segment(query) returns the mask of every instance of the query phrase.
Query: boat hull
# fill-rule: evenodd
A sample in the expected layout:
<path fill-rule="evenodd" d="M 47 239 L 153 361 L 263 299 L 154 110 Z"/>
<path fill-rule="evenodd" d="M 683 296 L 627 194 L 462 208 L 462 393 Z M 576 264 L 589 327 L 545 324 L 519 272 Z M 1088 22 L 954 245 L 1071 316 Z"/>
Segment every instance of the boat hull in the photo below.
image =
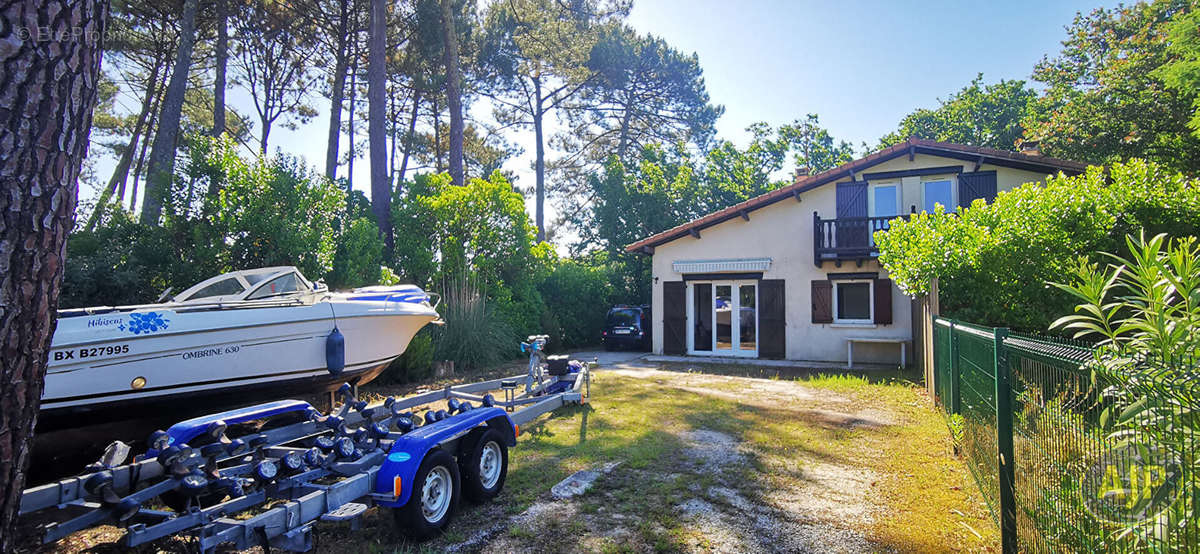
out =
<path fill-rule="evenodd" d="M 217 390 L 235 390 L 271 382 L 319 380 L 326 376 L 348 378 L 364 370 L 386 364 L 404 352 L 413 335 L 437 316 L 428 306 L 385 306 L 379 302 L 348 301 L 191 312 L 156 310 L 62 320 L 52 347 L 42 402 L 42 413 L 75 412 L 94 406 L 159 397 L 177 397 Z M 336 326 L 344 341 L 344 370 L 332 372 L 327 366 L 327 343 Z"/>
<path fill-rule="evenodd" d="M 334 296 L 313 302 L 278 302 L 250 307 L 193 310 L 181 305 L 61 318 L 52 344 L 37 429 L 35 456 L 40 472 L 52 478 L 59 461 L 68 460 L 77 466 L 80 457 L 95 457 L 111 440 L 140 441 L 154 430 L 197 415 L 292 396 L 308 396 L 335 389 L 343 383 L 364 384 L 378 376 L 389 363 L 404 352 L 415 333 L 438 317 L 436 311 L 427 304 Z M 329 364 L 327 346 L 335 329 L 342 338 L 341 364 Z"/>

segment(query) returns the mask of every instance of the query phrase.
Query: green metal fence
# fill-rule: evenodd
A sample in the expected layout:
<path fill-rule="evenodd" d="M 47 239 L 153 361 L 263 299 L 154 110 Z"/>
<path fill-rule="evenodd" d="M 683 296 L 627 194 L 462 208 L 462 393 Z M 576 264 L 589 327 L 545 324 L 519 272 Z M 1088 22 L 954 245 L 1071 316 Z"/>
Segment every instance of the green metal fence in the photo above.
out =
<path fill-rule="evenodd" d="M 1091 348 L 1081 343 L 1015 333 L 942 318 L 934 318 L 934 391 L 948 418 L 952 434 L 1000 529 L 1004 552 L 1200 552 L 1200 486 L 1197 476 L 1200 436 L 1200 376 L 1192 363 L 1157 363 L 1151 360 L 1125 360 L 1100 366 Z"/>

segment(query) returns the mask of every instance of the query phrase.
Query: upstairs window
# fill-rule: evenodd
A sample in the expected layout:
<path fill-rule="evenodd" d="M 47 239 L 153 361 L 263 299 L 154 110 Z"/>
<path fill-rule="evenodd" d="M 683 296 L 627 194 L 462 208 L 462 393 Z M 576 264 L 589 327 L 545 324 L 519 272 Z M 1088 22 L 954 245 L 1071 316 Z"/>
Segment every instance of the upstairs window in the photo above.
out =
<path fill-rule="evenodd" d="M 945 211 L 949 212 L 953 211 L 956 205 L 953 196 L 953 183 L 951 179 L 928 181 L 923 182 L 923 210 L 929 213 L 935 213 L 935 206 L 939 204 L 943 206 Z"/>
<path fill-rule="evenodd" d="M 897 215 L 899 210 L 899 187 L 895 184 L 882 184 L 873 186 L 871 201 L 871 211 L 873 216 L 878 217 L 885 217 Z"/>

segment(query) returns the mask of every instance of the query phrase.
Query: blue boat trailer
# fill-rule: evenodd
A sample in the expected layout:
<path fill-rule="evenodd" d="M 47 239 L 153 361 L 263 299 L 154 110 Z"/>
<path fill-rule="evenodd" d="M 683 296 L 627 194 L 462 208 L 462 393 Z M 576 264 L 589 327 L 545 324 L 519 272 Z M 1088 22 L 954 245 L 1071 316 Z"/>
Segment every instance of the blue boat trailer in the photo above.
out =
<path fill-rule="evenodd" d="M 390 397 L 373 406 L 356 398 L 353 389 L 345 384 L 337 393 L 343 399 L 339 408 L 324 415 L 306 402 L 289 399 L 183 421 L 151 436 L 146 453 L 127 464 L 129 446 L 113 442 L 103 458 L 79 475 L 29 489 L 23 492 L 19 514 L 53 522 L 39 525 L 43 545 L 85 529 L 108 524 L 124 527 L 122 546 L 132 547 L 181 533 L 194 537 L 201 552 L 209 552 L 226 543 L 240 549 L 259 546 L 302 552 L 312 549 L 312 527 L 316 521 L 347 521 L 357 530 L 363 513 L 371 506 L 390 508 L 401 531 L 417 541 L 434 536 L 446 527 L 462 497 L 485 502 L 501 492 L 508 467 L 508 448 L 514 446 L 522 426 L 559 407 L 588 402 L 592 365 L 574 363 L 570 372 L 538 382 L 528 393 L 516 389 L 527 381 L 526 375 L 447 387 L 404 398 Z M 445 400 L 446 410 L 428 406 Z M 503 400 L 492 396 L 491 391 L 504 391 Z"/>

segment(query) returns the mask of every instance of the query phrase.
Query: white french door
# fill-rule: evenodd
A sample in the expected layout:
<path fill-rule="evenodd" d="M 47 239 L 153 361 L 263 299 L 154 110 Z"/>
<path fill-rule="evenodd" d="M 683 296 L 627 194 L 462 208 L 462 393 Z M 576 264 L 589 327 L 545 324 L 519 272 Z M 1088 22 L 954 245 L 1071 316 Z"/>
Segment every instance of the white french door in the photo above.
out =
<path fill-rule="evenodd" d="M 687 286 L 688 352 L 694 355 L 711 355 L 756 357 L 758 341 L 757 281 L 693 281 Z"/>

